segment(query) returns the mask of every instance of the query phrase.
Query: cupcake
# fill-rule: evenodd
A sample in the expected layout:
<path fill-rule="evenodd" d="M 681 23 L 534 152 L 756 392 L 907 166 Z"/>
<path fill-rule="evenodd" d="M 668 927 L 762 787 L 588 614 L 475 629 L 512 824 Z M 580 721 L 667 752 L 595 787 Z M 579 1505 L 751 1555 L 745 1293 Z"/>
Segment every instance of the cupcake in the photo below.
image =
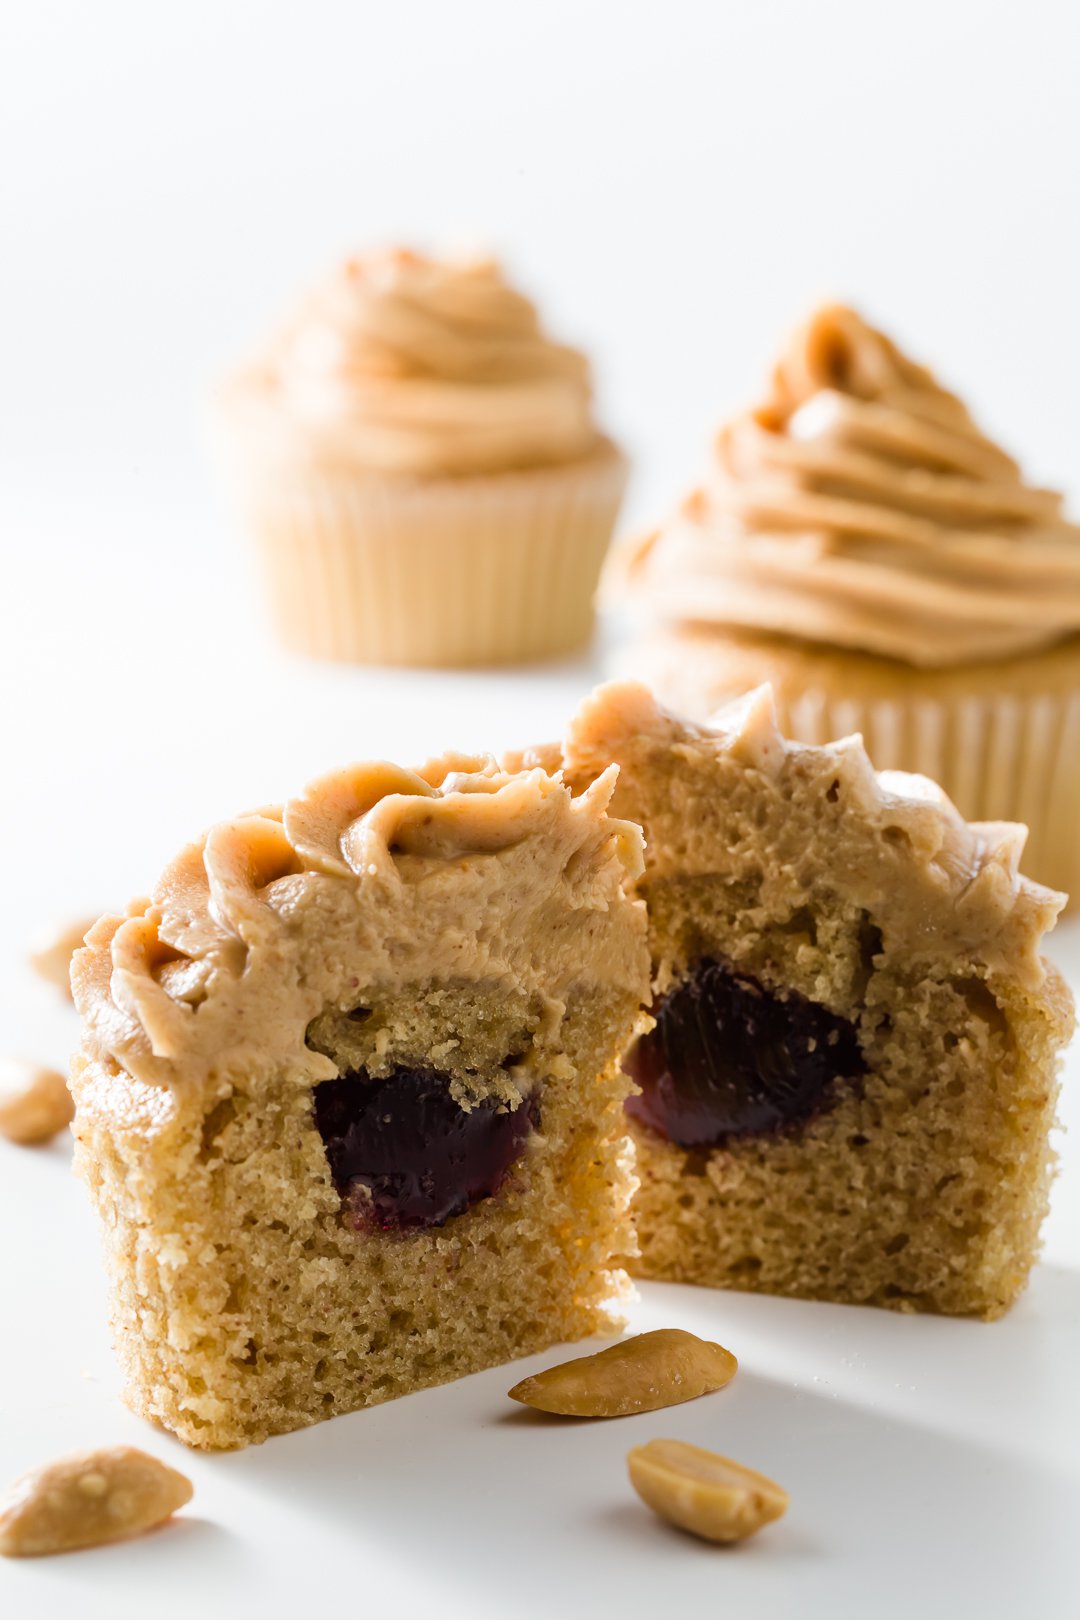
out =
<path fill-rule="evenodd" d="M 861 731 L 875 767 L 921 773 L 939 781 L 967 819 L 1024 821 L 1031 831 L 1024 870 L 1055 889 L 1080 890 L 1080 843 L 1074 833 L 1080 774 L 1080 527 L 1064 520 L 1060 495 L 1026 484 L 1016 463 L 976 427 L 963 403 L 850 309 L 826 306 L 796 333 L 779 362 L 765 401 L 722 428 L 709 479 L 660 530 L 622 552 L 618 565 L 620 589 L 645 607 L 652 629 L 634 649 L 632 667 L 679 709 L 703 717 L 728 699 L 768 679 L 775 690 L 782 731 L 814 745 Z"/>
<path fill-rule="evenodd" d="M 449 754 L 413 772 L 381 761 L 330 772 L 279 807 L 222 821 L 170 863 L 150 897 L 96 923 L 72 968 L 75 1002 L 84 1020 L 82 1049 L 73 1065 L 78 1165 L 103 1224 L 114 1334 L 132 1408 L 195 1447 L 237 1447 L 592 1334 L 617 1331 L 628 1282 L 620 1260 L 634 1245 L 627 1211 L 634 1184 L 621 1104 L 632 1086 L 618 1059 L 637 1028 L 649 980 L 645 909 L 632 891 L 642 863 L 641 829 L 607 815 L 617 773 L 606 769 L 577 792 L 541 768 L 504 772 L 489 758 Z"/>
<path fill-rule="evenodd" d="M 531 302 L 509 286 L 492 260 L 451 261 L 395 250 L 349 261 L 311 294 L 262 359 L 229 382 L 220 401 L 225 447 L 264 566 L 277 629 L 288 648 L 315 656 L 383 664 L 480 665 L 569 654 L 587 642 L 593 623 L 593 596 L 625 483 L 626 461 L 591 419 L 589 364 L 581 354 L 546 337 Z"/>
<path fill-rule="evenodd" d="M 645 867 L 636 891 L 646 904 L 652 975 L 651 1020 L 622 1058 L 637 1087 L 624 1105 L 636 1153 L 637 1274 L 686 1283 L 995 1319 L 1018 1297 L 1037 1256 L 1055 1157 L 1051 1142 L 1061 1054 L 1074 1029 L 1072 998 L 1063 979 L 1040 953 L 1064 900 L 1018 873 L 1018 828 L 968 826 L 931 782 L 894 773 L 876 777 L 857 738 L 819 748 L 792 744 L 779 733 L 767 688 L 745 697 L 708 728 L 689 724 L 662 710 L 640 684 L 601 687 L 580 707 L 556 760 L 571 788 L 584 788 L 613 763 L 619 768 L 612 809 L 645 832 Z"/>

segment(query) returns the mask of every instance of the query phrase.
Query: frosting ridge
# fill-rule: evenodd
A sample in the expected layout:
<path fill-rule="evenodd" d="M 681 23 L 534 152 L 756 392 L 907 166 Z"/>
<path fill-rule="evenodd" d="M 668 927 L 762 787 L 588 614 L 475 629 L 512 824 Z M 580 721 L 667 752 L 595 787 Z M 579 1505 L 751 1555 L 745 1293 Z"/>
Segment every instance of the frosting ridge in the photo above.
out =
<path fill-rule="evenodd" d="M 509 773 L 488 756 L 448 755 L 412 772 L 380 760 L 355 765 L 319 778 L 286 804 L 218 823 L 168 865 L 150 896 L 133 903 L 125 916 L 103 916 L 90 931 L 72 966 L 74 998 L 84 1018 L 84 1052 L 105 1066 L 116 1065 L 148 1087 L 175 1087 L 238 1052 L 265 1063 L 285 1052 L 296 1074 L 314 1081 L 337 1073 L 326 1057 L 306 1046 L 303 1032 L 317 1014 L 355 999 L 357 980 L 349 966 L 363 953 L 372 988 L 390 994 L 417 983 L 458 978 L 533 983 L 538 973 L 526 921 L 543 927 L 552 907 L 576 920 L 551 952 L 550 982 L 565 993 L 588 977 L 615 988 L 643 972 L 644 912 L 629 893 L 644 866 L 641 828 L 607 813 L 618 771 L 604 766 L 578 792 L 541 766 Z M 627 926 L 603 961 L 583 961 L 581 931 L 615 907 L 627 907 Z M 512 872 L 517 886 L 519 933 L 493 929 L 489 923 Z M 461 907 L 465 892 L 476 909 L 476 926 L 463 926 Z M 296 920 L 318 919 L 306 932 Z"/>
<path fill-rule="evenodd" d="M 775 368 L 765 400 L 727 423 L 716 438 L 714 463 L 706 485 L 689 496 L 674 519 L 639 547 L 627 565 L 631 585 L 645 591 L 660 617 L 759 630 L 895 658 L 917 666 L 940 667 L 1023 653 L 1080 631 L 1080 527 L 1064 519 L 1060 494 L 1026 485 L 1016 462 L 978 429 L 962 402 L 849 308 L 827 305 L 794 335 Z"/>
<path fill-rule="evenodd" d="M 583 354 L 546 338 L 532 303 L 508 284 L 493 259 L 443 260 L 398 249 L 348 260 L 309 295 L 260 366 L 245 376 L 243 385 L 266 405 L 283 408 L 302 426 L 318 459 L 390 475 L 470 474 L 559 463 L 587 454 L 599 439 L 591 418 L 589 366 Z"/>
<path fill-rule="evenodd" d="M 563 741 L 559 757 L 569 781 L 593 776 L 599 761 L 617 760 L 621 774 L 615 809 L 645 821 L 641 801 L 641 774 L 657 756 L 677 751 L 685 763 L 707 771 L 726 757 L 777 787 L 788 803 L 811 781 L 836 782 L 842 800 L 851 806 L 850 824 L 866 837 L 843 877 L 846 891 L 875 915 L 887 916 L 890 930 L 920 954 L 960 947 L 995 973 L 1012 973 L 1031 990 L 1045 982 L 1042 943 L 1065 905 L 1065 896 L 1029 880 L 1019 869 L 1027 829 L 1015 823 L 966 821 L 941 789 L 927 778 L 901 771 L 875 772 L 859 734 L 820 746 L 797 743 L 780 730 L 771 688 L 763 685 L 730 702 L 701 727 L 682 720 L 663 708 L 644 684 L 613 681 L 597 688 L 580 706 Z M 652 882 L 716 871 L 716 842 L 652 834 L 645 823 Z M 664 809 L 680 830 L 687 823 L 687 805 L 669 796 Z"/>

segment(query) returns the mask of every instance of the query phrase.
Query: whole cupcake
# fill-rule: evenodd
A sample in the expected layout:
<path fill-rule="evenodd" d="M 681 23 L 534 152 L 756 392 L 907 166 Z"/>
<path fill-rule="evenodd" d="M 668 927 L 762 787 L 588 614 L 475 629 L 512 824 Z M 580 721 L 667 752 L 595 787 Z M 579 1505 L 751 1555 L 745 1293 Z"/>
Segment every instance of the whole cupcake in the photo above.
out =
<path fill-rule="evenodd" d="M 876 767 L 920 772 L 939 781 L 968 819 L 1024 821 L 1031 831 L 1024 870 L 1054 888 L 1080 891 L 1080 527 L 1064 520 L 1060 495 L 1026 485 L 1015 462 L 977 428 L 961 401 L 848 308 L 827 306 L 795 334 L 777 367 L 766 400 L 721 430 L 709 479 L 665 526 L 622 554 L 617 567 L 621 586 L 648 613 L 653 631 L 633 650 L 632 667 L 687 713 L 702 715 L 765 679 L 773 683 L 785 732 L 814 745 L 859 730 Z"/>
<path fill-rule="evenodd" d="M 374 664 L 479 665 L 551 657 L 581 648 L 591 633 L 595 589 L 625 483 L 627 463 L 591 420 L 589 365 L 582 355 L 545 337 L 532 304 L 507 284 L 494 261 L 446 261 L 396 250 L 349 261 L 312 293 L 264 356 L 226 385 L 221 402 L 227 448 L 265 568 L 276 625 L 286 646 L 308 654 Z"/>

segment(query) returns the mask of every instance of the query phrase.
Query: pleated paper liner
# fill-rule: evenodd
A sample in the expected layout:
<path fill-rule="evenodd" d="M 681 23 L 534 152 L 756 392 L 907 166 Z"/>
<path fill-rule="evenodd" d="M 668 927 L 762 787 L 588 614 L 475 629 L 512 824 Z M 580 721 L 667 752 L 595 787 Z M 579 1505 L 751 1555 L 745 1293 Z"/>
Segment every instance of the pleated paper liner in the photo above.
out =
<path fill-rule="evenodd" d="M 473 666 L 523 662 L 570 653 L 587 643 L 594 621 L 593 598 L 626 481 L 626 462 L 606 441 L 590 456 L 566 465 L 472 477 L 397 480 L 301 467 L 246 469 L 246 511 L 267 576 L 271 609 L 280 638 L 291 649 L 316 657 L 375 664 Z"/>

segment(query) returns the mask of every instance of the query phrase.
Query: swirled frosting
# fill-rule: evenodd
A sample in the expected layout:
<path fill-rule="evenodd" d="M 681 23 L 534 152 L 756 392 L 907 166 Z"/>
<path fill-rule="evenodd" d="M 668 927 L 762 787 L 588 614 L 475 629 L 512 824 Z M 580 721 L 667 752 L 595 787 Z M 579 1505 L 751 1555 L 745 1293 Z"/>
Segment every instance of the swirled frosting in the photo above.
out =
<path fill-rule="evenodd" d="M 887 920 L 889 938 L 925 958 L 963 951 L 995 973 L 1015 978 L 1034 991 L 1047 979 L 1041 947 L 1066 898 L 1027 879 L 1018 869 L 1027 829 L 1014 823 L 966 821 L 936 783 L 908 772 L 874 770 L 858 734 L 820 747 L 794 742 L 779 729 L 771 688 L 762 686 L 730 704 L 703 727 L 684 722 L 662 708 L 645 685 L 621 681 L 599 687 L 582 703 L 558 754 L 544 749 L 538 756 L 548 769 L 561 763 L 565 780 L 589 782 L 599 765 L 614 761 L 620 770 L 612 808 L 642 824 L 646 839 L 646 886 L 716 873 L 718 861 L 732 874 L 750 847 L 760 863 L 760 850 L 732 831 L 742 812 L 733 809 L 739 777 L 750 772 L 758 798 L 767 799 L 766 782 L 781 794 L 800 854 L 831 872 L 849 902 Z M 826 792 L 845 807 L 841 822 L 824 821 L 808 838 L 798 818 Z M 791 867 L 778 855 L 766 865 L 766 884 L 780 890 L 792 881 Z M 532 754 L 506 763 L 532 763 Z"/>
<path fill-rule="evenodd" d="M 245 377 L 246 390 L 267 405 L 285 408 L 289 420 L 301 427 L 310 453 L 324 461 L 389 475 L 461 475 L 562 463 L 590 452 L 599 438 L 591 418 L 589 365 L 583 355 L 546 338 L 531 302 L 507 284 L 497 264 L 489 259 L 452 261 L 399 250 L 349 260 L 313 291 L 279 337 L 264 363 Z"/>
<path fill-rule="evenodd" d="M 629 565 L 630 579 L 661 617 L 764 631 L 896 658 L 917 666 L 939 667 L 1008 656 L 1048 645 L 1080 629 L 1080 527 L 1064 520 L 1060 495 L 1026 485 L 1015 462 L 978 429 L 962 402 L 850 309 L 831 305 L 820 310 L 794 335 L 774 372 L 767 398 L 720 430 L 711 477 L 685 501 L 676 518 L 639 546 Z"/>
<path fill-rule="evenodd" d="M 289 802 L 218 824 L 169 864 L 149 898 L 134 902 L 127 915 L 101 918 L 74 959 L 72 989 L 84 1022 L 83 1054 L 110 1074 L 115 1064 L 142 1085 L 197 1093 L 213 1074 L 244 1063 L 268 1074 L 276 1063 L 313 1082 L 338 1072 L 306 1043 L 306 1028 L 326 1008 L 353 1006 L 361 990 L 385 997 L 419 985 L 481 981 L 537 989 L 562 1008 L 576 985 L 595 983 L 617 998 L 647 979 L 644 910 L 629 893 L 643 866 L 641 829 L 606 814 L 617 772 L 603 771 L 577 794 L 539 767 L 511 775 L 487 757 L 447 755 L 413 772 L 384 762 L 361 764 L 321 777 Z"/>

